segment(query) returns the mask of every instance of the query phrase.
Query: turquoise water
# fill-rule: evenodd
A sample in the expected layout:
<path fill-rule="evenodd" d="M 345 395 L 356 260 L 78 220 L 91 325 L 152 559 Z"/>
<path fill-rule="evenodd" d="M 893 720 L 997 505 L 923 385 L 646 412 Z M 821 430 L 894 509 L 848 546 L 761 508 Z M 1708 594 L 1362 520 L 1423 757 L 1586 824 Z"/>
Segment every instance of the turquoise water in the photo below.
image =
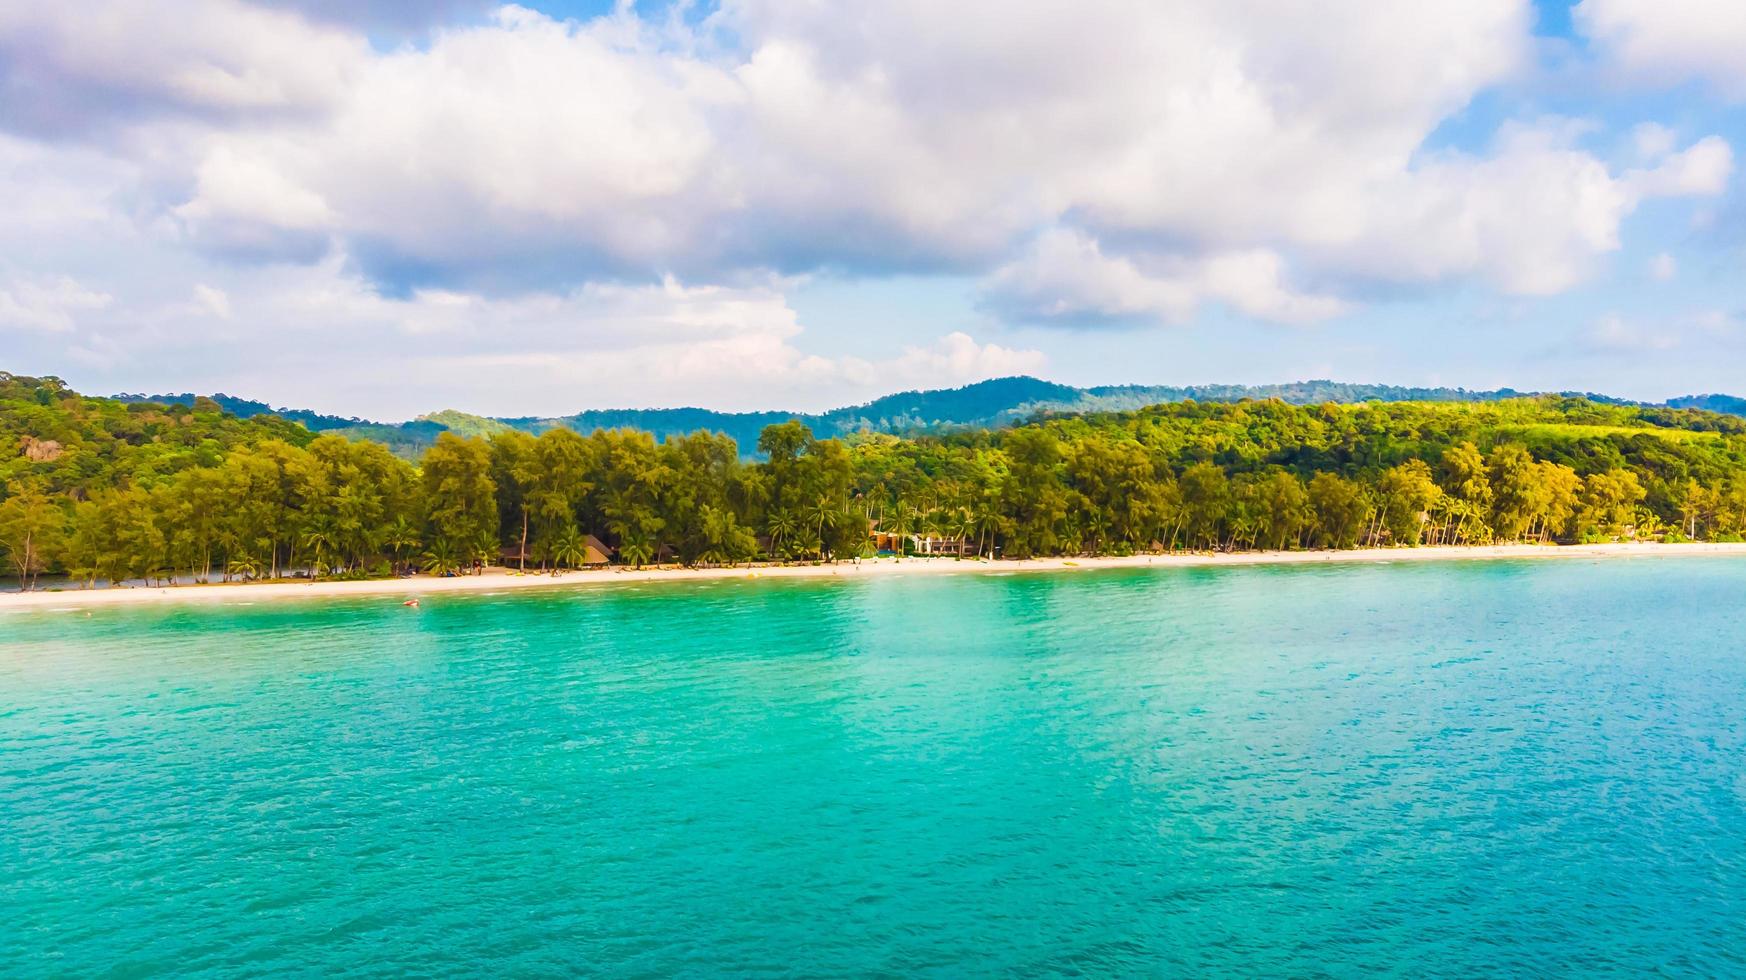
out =
<path fill-rule="evenodd" d="M 0 972 L 12 975 L 714 974 L 1236 974 L 1345 976 L 1362 969 L 1413 975 L 1623 973 L 1740 974 L 1746 956 L 1746 561 L 1669 559 L 975 575 L 866 581 L 675 583 L 498 597 L 431 597 L 416 611 L 390 600 L 0 615 Z"/>

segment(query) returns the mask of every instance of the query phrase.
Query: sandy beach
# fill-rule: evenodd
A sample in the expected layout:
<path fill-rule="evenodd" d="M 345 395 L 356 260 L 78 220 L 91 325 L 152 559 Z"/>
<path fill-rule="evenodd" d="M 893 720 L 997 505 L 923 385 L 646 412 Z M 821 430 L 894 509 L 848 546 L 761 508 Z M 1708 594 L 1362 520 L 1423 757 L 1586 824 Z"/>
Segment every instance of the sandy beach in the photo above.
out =
<path fill-rule="evenodd" d="M 820 578 L 867 578 L 896 575 L 977 574 L 1135 568 L 1209 567 L 1269 564 L 1322 564 L 1467 560 L 1645 558 L 1709 556 L 1746 558 L 1746 543 L 1519 545 L 1430 547 L 1336 551 L 1205 553 L 985 561 L 942 558 L 887 558 L 819 564 L 764 565 L 715 568 L 650 567 L 639 570 L 620 568 L 573 571 L 557 576 L 492 569 L 481 575 L 438 578 L 420 576 L 389 580 L 246 583 L 0 593 L 0 612 L 152 603 L 287 600 L 366 596 L 409 597 L 531 589 L 567 589 L 651 582 L 687 582 L 734 579 Z"/>

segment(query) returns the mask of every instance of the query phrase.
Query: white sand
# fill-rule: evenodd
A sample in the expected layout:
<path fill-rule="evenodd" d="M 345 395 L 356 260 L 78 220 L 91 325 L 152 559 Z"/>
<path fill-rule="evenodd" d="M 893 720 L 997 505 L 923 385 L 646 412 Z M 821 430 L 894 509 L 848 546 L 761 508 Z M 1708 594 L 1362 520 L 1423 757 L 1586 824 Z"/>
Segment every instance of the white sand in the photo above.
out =
<path fill-rule="evenodd" d="M 476 576 L 341 582 L 288 582 L 120 588 L 0 594 L 0 611 L 172 602 L 233 602 L 366 596 L 413 597 L 452 593 L 479 593 L 533 588 L 558 589 L 642 582 L 675 582 L 729 579 L 814 578 L 864 578 L 893 575 L 1052 571 L 1068 572 L 1104 568 L 1121 568 L 1545 558 L 1680 557 L 1699 555 L 1746 557 L 1746 544 L 1662 543 L 1560 546 L 1511 545 L 1476 547 L 1379 548 L 1359 550 L 1172 554 L 1121 557 L 984 561 L 943 558 L 878 559 L 817 565 L 745 566 L 734 568 L 690 569 L 673 567 L 574 571 L 557 576 L 493 569 Z"/>

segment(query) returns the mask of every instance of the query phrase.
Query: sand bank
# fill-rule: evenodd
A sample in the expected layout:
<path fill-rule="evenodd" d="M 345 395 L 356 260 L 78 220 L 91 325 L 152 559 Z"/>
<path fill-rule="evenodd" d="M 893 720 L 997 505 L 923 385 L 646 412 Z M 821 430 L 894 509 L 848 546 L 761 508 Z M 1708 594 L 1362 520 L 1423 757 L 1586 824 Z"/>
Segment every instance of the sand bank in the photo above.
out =
<path fill-rule="evenodd" d="M 1346 551 L 1308 551 L 1174 554 L 1119 557 L 983 561 L 942 558 L 875 559 L 831 564 L 766 565 L 700 569 L 669 567 L 573 571 L 557 576 L 493 569 L 481 575 L 440 578 L 423 577 L 369 581 L 286 582 L 119 588 L 0 594 L 0 611 L 177 602 L 236 602 L 366 596 L 409 597 L 531 589 L 564 589 L 641 582 L 675 582 L 729 579 L 828 578 L 871 578 L 879 576 L 1053 571 L 1066 572 L 1113 568 L 1156 568 L 1274 564 L 1317 564 L 1467 560 L 1717 556 L 1746 557 L 1746 544 L 1685 543 L 1681 544 L 1614 544 L 1559 546 L 1516 545 L 1362 549 Z"/>

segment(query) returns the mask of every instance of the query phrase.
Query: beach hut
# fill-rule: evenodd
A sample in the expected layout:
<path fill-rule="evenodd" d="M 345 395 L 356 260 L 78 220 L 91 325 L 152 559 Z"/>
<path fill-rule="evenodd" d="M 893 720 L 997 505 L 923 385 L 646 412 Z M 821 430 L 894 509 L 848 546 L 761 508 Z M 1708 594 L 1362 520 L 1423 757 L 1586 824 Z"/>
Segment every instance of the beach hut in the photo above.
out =
<path fill-rule="evenodd" d="M 593 534 L 583 536 L 585 557 L 582 563 L 585 566 L 599 566 L 608 564 L 611 559 L 611 549 Z M 514 569 L 520 566 L 520 546 L 518 542 L 503 548 L 500 553 L 501 564 L 507 568 Z M 539 561 L 533 556 L 533 550 L 530 545 L 528 564 L 529 569 L 539 568 Z"/>
<path fill-rule="evenodd" d="M 586 557 L 583 564 L 591 566 L 608 564 L 611 559 L 611 549 L 595 536 L 591 534 L 584 536 Z"/>

